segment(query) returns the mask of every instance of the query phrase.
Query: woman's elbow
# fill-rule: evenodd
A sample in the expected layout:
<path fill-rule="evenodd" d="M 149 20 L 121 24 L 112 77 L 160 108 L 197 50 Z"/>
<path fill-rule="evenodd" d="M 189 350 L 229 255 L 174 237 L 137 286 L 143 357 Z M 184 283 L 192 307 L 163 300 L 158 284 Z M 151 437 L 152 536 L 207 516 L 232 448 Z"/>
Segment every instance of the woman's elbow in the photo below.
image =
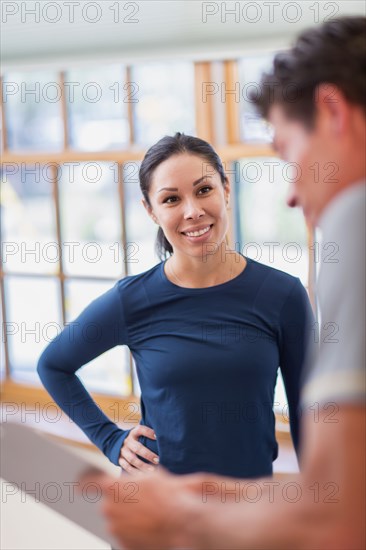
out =
<path fill-rule="evenodd" d="M 42 383 L 43 383 L 44 378 L 48 370 L 48 366 L 46 361 L 43 358 L 43 353 L 38 360 L 36 368 L 37 373 Z"/>
<path fill-rule="evenodd" d="M 47 378 L 52 371 L 53 370 L 52 363 L 50 360 L 48 348 L 46 348 L 42 353 L 39 358 L 37 362 L 36 370 L 39 377 L 42 383 L 44 384 L 47 379 Z"/>

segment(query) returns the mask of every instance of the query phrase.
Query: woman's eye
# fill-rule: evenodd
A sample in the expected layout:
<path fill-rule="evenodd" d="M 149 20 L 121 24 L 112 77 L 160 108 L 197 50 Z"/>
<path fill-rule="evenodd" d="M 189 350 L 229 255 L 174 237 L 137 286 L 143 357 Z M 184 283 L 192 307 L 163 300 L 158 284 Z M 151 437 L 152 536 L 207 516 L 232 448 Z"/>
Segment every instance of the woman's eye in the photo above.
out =
<path fill-rule="evenodd" d="M 163 203 L 171 204 L 175 202 L 177 201 L 174 199 L 178 199 L 178 197 L 176 196 L 170 196 L 163 200 Z M 201 191 L 206 190 L 203 194 L 205 194 L 211 190 L 213 188 L 210 186 L 205 186 L 201 188 L 200 188 L 198 192 L 199 193 L 201 193 Z"/>
<path fill-rule="evenodd" d="M 210 186 L 204 186 L 206 187 L 202 187 L 199 191 L 199 192 L 205 189 L 211 190 L 213 188 Z"/>
<path fill-rule="evenodd" d="M 171 199 L 175 199 L 178 197 L 172 196 L 168 197 L 162 202 L 165 203 L 169 203 L 167 204 L 171 203 L 169 202 Z M 174 200 L 173 202 L 175 202 Z"/>

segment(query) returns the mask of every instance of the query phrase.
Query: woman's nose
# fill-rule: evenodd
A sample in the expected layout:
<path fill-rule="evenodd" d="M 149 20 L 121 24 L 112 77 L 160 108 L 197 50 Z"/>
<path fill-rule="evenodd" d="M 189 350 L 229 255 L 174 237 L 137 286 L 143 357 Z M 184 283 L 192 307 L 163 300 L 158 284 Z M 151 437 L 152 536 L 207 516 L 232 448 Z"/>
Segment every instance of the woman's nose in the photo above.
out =
<path fill-rule="evenodd" d="M 200 217 L 205 214 L 205 213 L 202 207 L 196 201 L 192 200 L 186 202 L 184 208 L 184 218 L 187 219 L 196 219 Z"/>

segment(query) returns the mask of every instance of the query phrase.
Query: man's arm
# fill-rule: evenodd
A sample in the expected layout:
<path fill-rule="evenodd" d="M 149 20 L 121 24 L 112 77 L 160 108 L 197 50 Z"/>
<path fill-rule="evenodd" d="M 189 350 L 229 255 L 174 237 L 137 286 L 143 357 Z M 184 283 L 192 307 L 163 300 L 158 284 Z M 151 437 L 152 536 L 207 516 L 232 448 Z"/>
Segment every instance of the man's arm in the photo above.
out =
<path fill-rule="evenodd" d="M 186 522 L 187 544 L 193 548 L 268 549 L 312 549 L 360 550 L 365 547 L 365 442 L 366 423 L 365 418 L 365 408 L 361 405 L 344 405 L 337 408 L 333 403 L 320 408 L 320 414 L 317 418 L 317 407 L 307 412 L 304 425 L 306 445 L 302 463 L 302 474 L 283 481 L 265 479 L 257 480 L 259 499 L 256 495 L 253 482 L 236 480 L 240 485 L 240 502 L 235 502 L 236 496 L 233 492 L 233 479 L 201 477 L 201 502 L 196 501 L 195 513 L 191 515 L 191 523 Z M 212 499 L 206 494 L 209 482 L 216 484 L 221 494 L 212 492 Z M 231 497 L 224 494 L 232 489 Z"/>
<path fill-rule="evenodd" d="M 302 463 L 303 473 L 285 480 L 270 478 L 246 480 L 200 474 L 185 476 L 173 476 L 163 471 L 143 477 L 128 476 L 128 480 L 119 481 L 119 491 L 117 496 L 115 479 L 107 478 L 101 481 L 105 496 L 103 508 L 111 531 L 125 547 L 134 549 L 165 548 L 223 549 L 308 550 L 359 550 L 365 546 L 365 408 L 360 405 L 342 405 L 338 410 L 325 405 L 317 418 L 317 408 L 307 411 L 304 428 L 307 445 Z M 135 492 L 131 502 L 131 487 Z"/>

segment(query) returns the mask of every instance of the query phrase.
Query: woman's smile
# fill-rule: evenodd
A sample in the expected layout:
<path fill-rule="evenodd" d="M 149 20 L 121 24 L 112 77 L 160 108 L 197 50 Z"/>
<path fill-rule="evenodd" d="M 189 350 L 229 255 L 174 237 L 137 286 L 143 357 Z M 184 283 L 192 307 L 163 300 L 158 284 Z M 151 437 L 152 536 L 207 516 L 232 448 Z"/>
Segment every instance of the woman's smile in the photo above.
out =
<path fill-rule="evenodd" d="M 211 224 L 203 227 L 201 226 L 195 230 L 191 229 L 182 233 L 186 239 L 193 243 L 200 242 L 207 240 L 210 236 L 212 232 L 211 230 L 214 224 Z"/>

